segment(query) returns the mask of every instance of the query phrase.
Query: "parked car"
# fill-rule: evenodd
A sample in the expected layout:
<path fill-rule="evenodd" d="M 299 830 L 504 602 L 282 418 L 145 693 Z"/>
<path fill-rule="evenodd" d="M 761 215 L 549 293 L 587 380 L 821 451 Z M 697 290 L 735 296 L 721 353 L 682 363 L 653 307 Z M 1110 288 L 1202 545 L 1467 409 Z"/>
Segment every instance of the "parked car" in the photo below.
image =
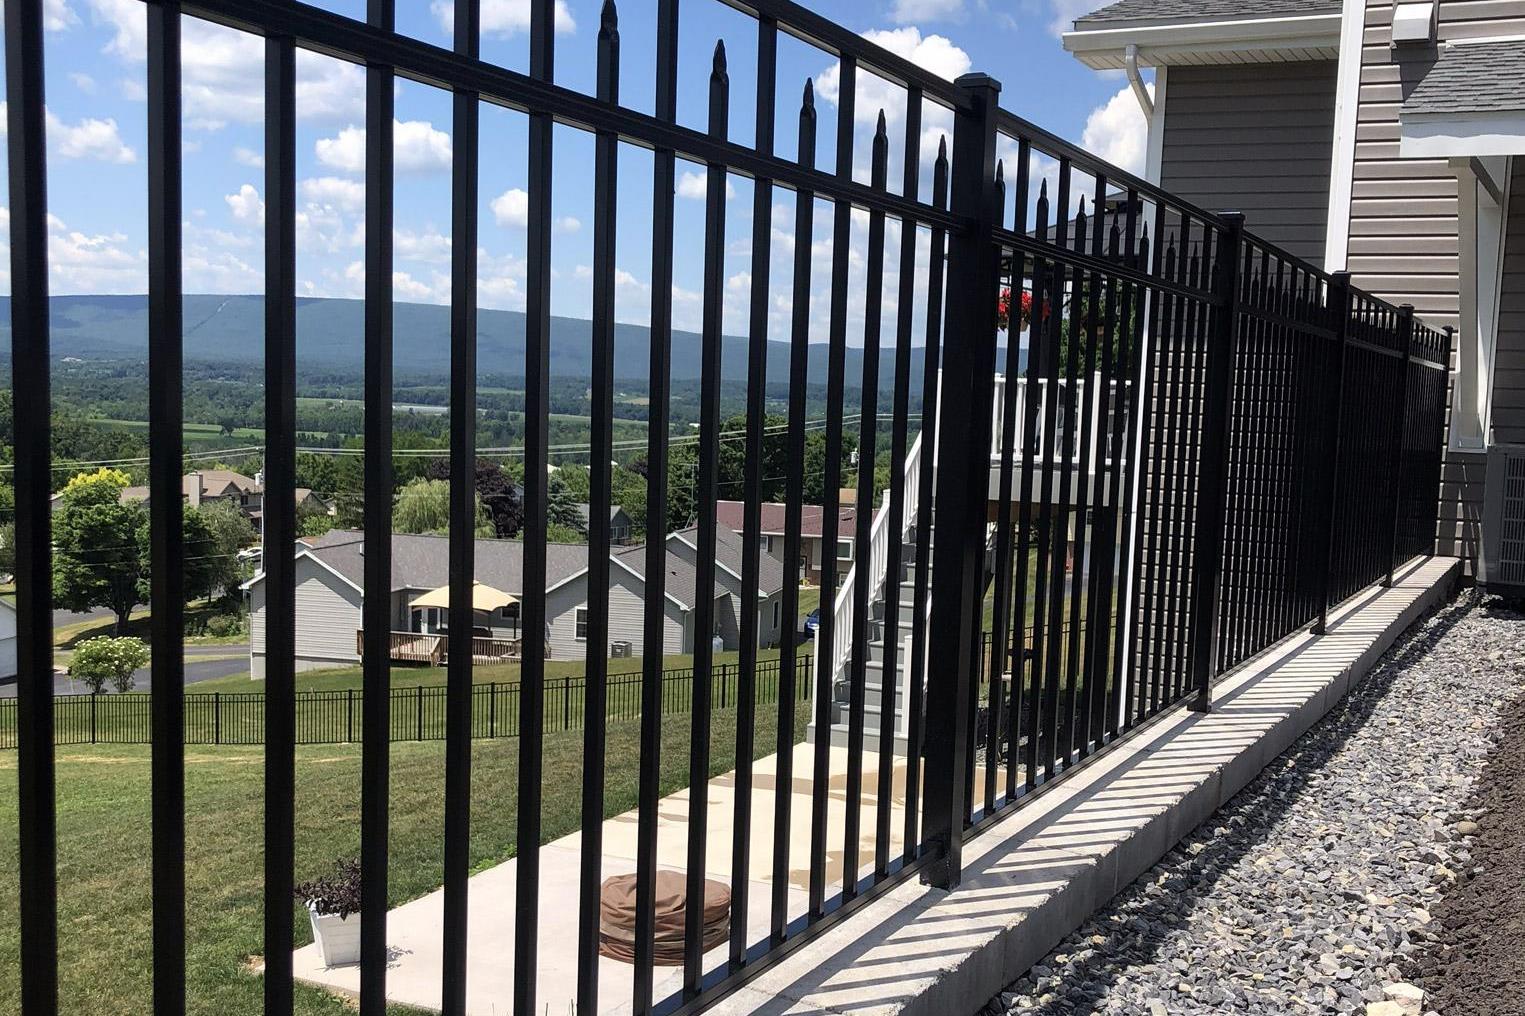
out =
<path fill-rule="evenodd" d="M 819 627 L 820 623 L 820 612 L 818 608 L 808 613 L 803 623 L 803 629 L 808 638 L 814 638 Z"/>

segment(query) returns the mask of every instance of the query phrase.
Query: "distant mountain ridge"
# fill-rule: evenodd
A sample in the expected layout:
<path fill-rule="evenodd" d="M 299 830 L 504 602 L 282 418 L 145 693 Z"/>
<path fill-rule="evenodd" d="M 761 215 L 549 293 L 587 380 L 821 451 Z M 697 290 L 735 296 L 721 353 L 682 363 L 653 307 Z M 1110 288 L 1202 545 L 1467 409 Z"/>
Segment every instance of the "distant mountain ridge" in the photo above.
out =
<path fill-rule="evenodd" d="M 148 302 L 144 295 L 77 295 L 51 297 L 53 355 L 92 359 L 120 359 L 147 356 Z M 263 297 L 243 295 L 191 295 L 184 298 L 185 355 L 188 360 L 217 364 L 258 365 L 263 359 Z M 306 371 L 363 371 L 363 301 L 350 299 L 298 298 L 297 311 L 299 370 Z M 399 374 L 445 374 L 449 367 L 450 310 L 445 306 L 397 303 L 395 320 L 394 369 Z M 483 309 L 478 314 L 479 374 L 523 374 L 526 316 L 520 312 Z M 591 374 L 590 321 L 553 316 L 550 370 L 556 376 L 585 377 Z M 646 379 L 649 360 L 649 328 L 617 323 L 615 331 L 615 376 L 626 379 Z M 672 337 L 672 379 L 696 380 L 700 373 L 702 341 L 698 333 L 675 330 Z M 722 377 L 742 381 L 747 377 L 747 338 L 725 335 L 722 350 Z M 788 381 L 790 344 L 771 340 L 768 350 L 768 381 Z M 811 384 L 825 384 L 827 371 L 826 345 L 812 344 L 807 374 Z M 862 374 L 862 350 L 846 349 L 847 387 L 858 388 Z M 881 355 L 880 386 L 887 389 L 893 384 L 894 356 L 888 336 Z M 0 332 L 5 356 L 9 353 L 10 299 L 0 296 Z M 919 346 L 912 349 L 912 378 L 921 378 L 925 350 Z"/>

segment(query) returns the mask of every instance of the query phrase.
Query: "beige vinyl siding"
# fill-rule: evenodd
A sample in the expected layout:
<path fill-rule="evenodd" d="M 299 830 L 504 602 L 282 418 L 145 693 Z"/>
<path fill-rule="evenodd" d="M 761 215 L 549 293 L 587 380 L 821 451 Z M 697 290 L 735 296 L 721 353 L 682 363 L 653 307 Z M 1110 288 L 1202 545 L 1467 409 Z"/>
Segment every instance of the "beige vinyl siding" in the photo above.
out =
<path fill-rule="evenodd" d="M 1161 167 L 1161 185 L 1180 197 L 1211 211 L 1243 211 L 1249 230 L 1318 265 L 1323 263 L 1332 157 L 1337 65 L 1333 60 L 1281 64 L 1170 67 L 1165 92 L 1165 115 Z"/>
<path fill-rule="evenodd" d="M 1500 304 L 1492 387 L 1492 439 L 1498 443 L 1525 444 L 1525 158 L 1517 157 L 1513 160 L 1500 293 Z"/>
<path fill-rule="evenodd" d="M 1371 0 L 1366 4 L 1350 210 L 1348 265 L 1355 283 L 1395 303 L 1413 303 L 1418 314 L 1434 327 L 1459 326 L 1458 198 L 1456 177 L 1444 159 L 1400 159 L 1399 109 L 1403 100 L 1436 59 L 1433 48 L 1395 49 L 1391 46 L 1392 0 Z M 1473 559 L 1477 552 L 1484 463 L 1481 455 L 1448 451 L 1444 469 L 1438 525 L 1437 552 Z M 1525 0 L 1440 0 L 1439 39 L 1468 39 L 1525 34 Z M 1458 333 L 1458 345 L 1475 337 Z"/>

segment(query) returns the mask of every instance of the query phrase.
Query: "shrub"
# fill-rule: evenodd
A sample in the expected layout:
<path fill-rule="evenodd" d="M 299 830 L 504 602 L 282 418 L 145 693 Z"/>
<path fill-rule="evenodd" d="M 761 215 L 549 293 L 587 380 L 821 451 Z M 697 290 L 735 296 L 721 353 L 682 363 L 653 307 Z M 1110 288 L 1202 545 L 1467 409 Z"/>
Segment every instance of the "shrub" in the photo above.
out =
<path fill-rule="evenodd" d="M 76 648 L 69 667 L 70 675 L 77 678 L 90 688 L 92 694 L 99 694 L 108 681 L 118 693 L 129 691 L 134 685 L 133 672 L 147 664 L 150 658 L 149 649 L 142 639 L 131 637 L 97 637 L 85 641 Z"/>
<path fill-rule="evenodd" d="M 304 882 L 294 887 L 294 896 L 319 914 L 328 915 L 336 914 L 343 920 L 353 913 L 358 913 L 361 907 L 361 867 L 358 859 L 351 858 L 337 861 L 331 874 Z"/>
<path fill-rule="evenodd" d="M 246 630 L 246 621 L 240 614 L 219 614 L 206 619 L 204 629 L 207 636 L 223 638 L 241 634 Z"/>

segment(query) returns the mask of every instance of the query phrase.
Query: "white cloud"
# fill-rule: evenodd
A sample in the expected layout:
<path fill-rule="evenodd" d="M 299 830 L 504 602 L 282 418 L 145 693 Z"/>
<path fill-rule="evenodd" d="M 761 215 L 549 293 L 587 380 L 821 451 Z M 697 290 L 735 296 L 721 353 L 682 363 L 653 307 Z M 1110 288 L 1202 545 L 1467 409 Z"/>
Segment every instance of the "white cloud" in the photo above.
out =
<path fill-rule="evenodd" d="M 364 209 L 365 189 L 363 183 L 332 176 L 303 179 L 299 185 L 300 193 L 304 200 L 320 206 L 332 206 L 348 212 L 358 212 Z"/>
<path fill-rule="evenodd" d="M 580 231 L 582 224 L 580 220 L 572 216 L 566 216 L 556 220 L 555 227 L 559 232 L 570 234 Z"/>
<path fill-rule="evenodd" d="M 707 196 L 707 173 L 703 172 L 688 171 L 683 173 L 676 184 L 676 193 L 679 197 L 696 200 L 704 200 Z M 725 195 L 728 200 L 735 196 L 735 190 L 729 179 L 726 180 Z"/>
<path fill-rule="evenodd" d="M 941 35 L 923 35 L 917 27 L 908 26 L 898 29 L 872 30 L 861 33 L 865 39 L 885 48 L 930 72 L 951 81 L 968 72 L 973 63 L 966 52 Z M 904 116 L 904 90 L 861 68 L 856 83 L 856 122 L 873 124 L 882 108 L 890 121 L 897 121 Z M 840 64 L 833 63 L 816 77 L 816 93 L 826 102 L 836 105 L 840 95 Z"/>
<path fill-rule="evenodd" d="M 86 118 L 73 125 L 66 124 L 49 111 L 46 116 L 46 127 L 49 138 L 59 155 L 65 158 L 86 159 L 121 164 L 134 163 L 137 157 L 135 151 L 124 142 L 120 135 L 117 123 L 113 118 L 100 119 Z"/>
<path fill-rule="evenodd" d="M 233 149 L 233 157 L 236 162 L 249 167 L 263 169 L 265 165 L 263 154 L 242 146 L 238 146 Z"/>
<path fill-rule="evenodd" d="M 429 285 L 413 278 L 409 273 L 401 271 L 393 271 L 393 278 L 394 299 L 411 302 L 439 302 L 435 290 Z"/>
<path fill-rule="evenodd" d="M 78 17 L 65 0 L 45 0 L 43 6 L 44 26 L 47 31 L 63 31 L 74 25 L 80 23 Z"/>
<path fill-rule="evenodd" d="M 452 152 L 450 136 L 426 121 L 394 121 L 394 154 L 396 170 L 405 173 L 424 173 L 448 170 L 451 166 Z M 335 137 L 318 139 L 314 147 L 318 160 L 326 166 L 346 172 L 361 173 L 365 172 L 365 149 L 366 131 L 363 127 L 348 126 Z"/>
<path fill-rule="evenodd" d="M 244 183 L 236 193 L 225 195 L 225 200 L 233 217 L 239 221 L 249 223 L 263 223 L 265 214 L 265 204 L 258 190 L 252 184 Z"/>
<path fill-rule="evenodd" d="M 263 80 L 264 42 L 259 37 L 193 18 L 183 20 L 182 79 L 186 123 L 194 129 L 216 130 L 231 122 L 252 124 L 263 123 Z M 301 119 L 329 123 L 356 119 L 364 113 L 364 72 L 359 66 L 300 49 L 297 55 L 296 80 L 297 113 Z M 139 0 L 89 0 L 95 22 L 114 32 L 103 51 L 131 65 L 146 61 L 146 6 Z M 129 98 L 141 98 L 142 85 L 126 78 L 123 93 Z"/>
<path fill-rule="evenodd" d="M 532 0 L 482 0 L 480 11 L 480 27 L 483 34 L 506 36 L 529 31 Z M 453 33 L 454 0 L 434 0 L 429 7 L 447 36 Z M 575 32 L 576 24 L 564 0 L 554 0 L 554 26 L 557 33 L 567 34 Z"/>
<path fill-rule="evenodd" d="M 1143 173 L 1147 149 L 1147 123 L 1130 86 L 1122 89 L 1088 116 L 1082 136 L 1082 145 L 1090 152 L 1110 163 L 1136 174 Z"/>
<path fill-rule="evenodd" d="M 528 220 L 528 192 L 519 188 L 511 188 L 493 199 L 490 205 L 496 221 L 499 226 L 519 228 L 526 228 Z"/>
<path fill-rule="evenodd" d="M 93 95 L 97 89 L 97 83 L 94 78 L 88 74 L 81 72 L 72 72 L 69 76 L 74 85 L 83 93 Z"/>
<path fill-rule="evenodd" d="M 891 13 L 892 19 L 898 24 L 906 25 L 918 22 L 945 19 L 960 19 L 964 12 L 964 0 L 896 0 Z"/>
<path fill-rule="evenodd" d="M 130 249 L 127 235 L 121 233 L 89 234 L 72 229 L 56 216 L 48 214 L 48 254 L 51 286 L 56 293 L 141 293 L 147 289 L 147 261 L 145 251 Z"/>
<path fill-rule="evenodd" d="M 418 232 L 402 229 L 394 229 L 394 254 L 397 259 L 435 264 L 449 264 L 451 257 L 451 238 L 430 227 Z"/>
<path fill-rule="evenodd" d="M 1071 30 L 1076 19 L 1097 9 L 1099 5 L 1093 0 L 1048 0 L 1052 16 L 1048 27 L 1051 34 L 1057 37 Z"/>

